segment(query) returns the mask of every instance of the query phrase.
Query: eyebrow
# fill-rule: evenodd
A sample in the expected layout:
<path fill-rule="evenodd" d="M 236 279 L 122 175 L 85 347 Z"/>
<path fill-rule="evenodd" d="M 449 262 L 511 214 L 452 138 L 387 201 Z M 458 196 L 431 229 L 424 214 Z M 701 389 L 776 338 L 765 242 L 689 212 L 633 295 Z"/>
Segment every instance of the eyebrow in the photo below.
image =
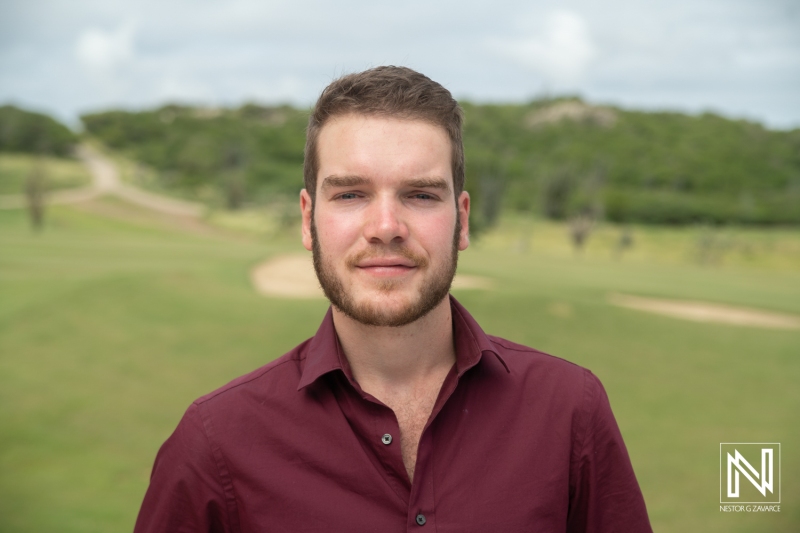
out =
<path fill-rule="evenodd" d="M 330 188 L 341 187 L 349 187 L 369 184 L 371 182 L 366 178 L 358 176 L 340 176 L 332 175 L 325 178 L 321 186 L 322 190 Z"/>
<path fill-rule="evenodd" d="M 340 176 L 332 175 L 325 178 L 321 186 L 322 190 L 339 187 L 351 187 L 371 184 L 371 180 L 367 178 L 359 176 Z M 445 191 L 450 191 L 449 183 L 445 179 L 437 177 L 425 177 L 412 179 L 404 182 L 405 186 L 416 188 L 428 188 L 439 189 Z"/>
<path fill-rule="evenodd" d="M 409 180 L 406 184 L 411 187 L 418 188 L 428 188 L 439 189 L 445 191 L 450 191 L 449 183 L 445 179 L 437 177 L 427 177 L 425 178 L 420 178 Z"/>

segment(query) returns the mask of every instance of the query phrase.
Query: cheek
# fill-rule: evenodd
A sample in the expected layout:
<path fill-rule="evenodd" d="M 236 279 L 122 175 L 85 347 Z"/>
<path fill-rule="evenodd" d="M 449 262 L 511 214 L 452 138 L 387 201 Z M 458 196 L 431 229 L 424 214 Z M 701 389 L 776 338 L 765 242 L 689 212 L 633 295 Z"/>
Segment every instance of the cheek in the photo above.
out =
<path fill-rule="evenodd" d="M 455 218 L 453 214 L 445 213 L 440 216 L 432 217 L 420 224 L 416 232 L 417 239 L 429 247 L 432 253 L 443 250 L 449 250 L 452 245 L 455 228 Z"/>
<path fill-rule="evenodd" d="M 357 241 L 360 234 L 361 234 L 360 227 L 357 221 L 343 217 L 327 217 L 316 212 L 315 216 L 316 232 L 321 245 L 327 251 L 332 252 L 345 251 Z"/>

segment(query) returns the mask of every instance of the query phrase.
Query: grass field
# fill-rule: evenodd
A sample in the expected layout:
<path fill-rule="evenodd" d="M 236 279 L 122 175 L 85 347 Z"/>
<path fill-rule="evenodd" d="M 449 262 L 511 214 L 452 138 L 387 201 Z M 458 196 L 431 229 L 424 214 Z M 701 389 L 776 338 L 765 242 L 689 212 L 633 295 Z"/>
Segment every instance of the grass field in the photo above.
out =
<path fill-rule="evenodd" d="M 193 399 L 276 357 L 314 333 L 327 307 L 326 302 L 271 299 L 256 295 L 248 283 L 248 268 L 271 255 L 300 249 L 298 239 L 278 236 L 267 237 L 170 221 L 109 200 L 88 207 L 51 207 L 44 232 L 32 234 L 23 211 L 0 212 L 0 532 L 114 532 L 131 531 L 156 451 Z M 605 303 L 608 292 L 705 300 L 800 314 L 800 231 L 729 231 L 733 243 L 711 259 L 694 253 L 706 230 L 635 229 L 635 247 L 616 260 L 611 252 L 616 228 L 601 228 L 585 253 L 576 255 L 565 242 L 563 226 L 512 219 L 461 255 L 460 271 L 494 279 L 493 291 L 467 290 L 455 293 L 488 332 L 521 342 L 589 367 L 604 381 L 624 435 L 657 532 L 797 532 L 800 525 L 800 332 L 693 323 L 614 307 Z M 719 442 L 782 442 L 782 509 L 780 514 L 724 514 L 719 511 Z"/>
<path fill-rule="evenodd" d="M 53 190 L 86 186 L 90 184 L 91 178 L 85 167 L 81 162 L 69 159 L 50 157 L 44 157 L 39 161 L 44 177 L 46 190 Z M 36 162 L 35 157 L 25 154 L 3 154 L 0 158 L 0 194 L 24 194 L 26 180 L 32 171 Z"/>

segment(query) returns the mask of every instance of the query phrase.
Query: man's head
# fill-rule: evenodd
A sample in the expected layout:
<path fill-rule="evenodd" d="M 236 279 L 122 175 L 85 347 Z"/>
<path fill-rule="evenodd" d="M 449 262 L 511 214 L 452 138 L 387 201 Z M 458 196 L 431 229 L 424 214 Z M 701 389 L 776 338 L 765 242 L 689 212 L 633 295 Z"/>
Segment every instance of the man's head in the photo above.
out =
<path fill-rule="evenodd" d="M 381 67 L 335 80 L 323 93 L 310 118 L 306 148 L 305 177 L 306 188 L 301 194 L 304 245 L 313 252 L 315 269 L 323 289 L 335 308 L 361 323 L 377 326 L 402 326 L 421 318 L 444 301 L 455 273 L 458 251 L 468 247 L 469 195 L 463 191 L 464 173 L 460 108 L 448 91 L 425 76 L 405 68 Z"/>
<path fill-rule="evenodd" d="M 381 66 L 358 73 L 346 75 L 334 81 L 322 91 L 309 119 L 304 157 L 304 184 L 311 197 L 315 198 L 319 165 L 318 140 L 320 131 L 331 118 L 350 114 L 418 120 L 438 126 L 446 131 L 451 143 L 451 169 L 456 199 L 464 189 L 465 171 L 462 135 L 463 111 L 447 89 L 424 75 L 408 68 L 392 66 Z"/>

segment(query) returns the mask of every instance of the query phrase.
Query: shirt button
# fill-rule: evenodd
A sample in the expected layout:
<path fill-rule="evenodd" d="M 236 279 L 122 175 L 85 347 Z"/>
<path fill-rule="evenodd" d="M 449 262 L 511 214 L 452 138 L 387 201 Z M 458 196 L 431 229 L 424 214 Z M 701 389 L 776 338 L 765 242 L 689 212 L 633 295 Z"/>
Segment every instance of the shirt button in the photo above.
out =
<path fill-rule="evenodd" d="M 426 519 L 424 515 L 420 513 L 416 517 L 416 523 L 421 526 L 425 525 L 426 521 Z"/>
<path fill-rule="evenodd" d="M 384 445 L 389 445 L 392 441 L 392 437 L 389 433 L 385 434 L 381 437 L 381 440 Z"/>

